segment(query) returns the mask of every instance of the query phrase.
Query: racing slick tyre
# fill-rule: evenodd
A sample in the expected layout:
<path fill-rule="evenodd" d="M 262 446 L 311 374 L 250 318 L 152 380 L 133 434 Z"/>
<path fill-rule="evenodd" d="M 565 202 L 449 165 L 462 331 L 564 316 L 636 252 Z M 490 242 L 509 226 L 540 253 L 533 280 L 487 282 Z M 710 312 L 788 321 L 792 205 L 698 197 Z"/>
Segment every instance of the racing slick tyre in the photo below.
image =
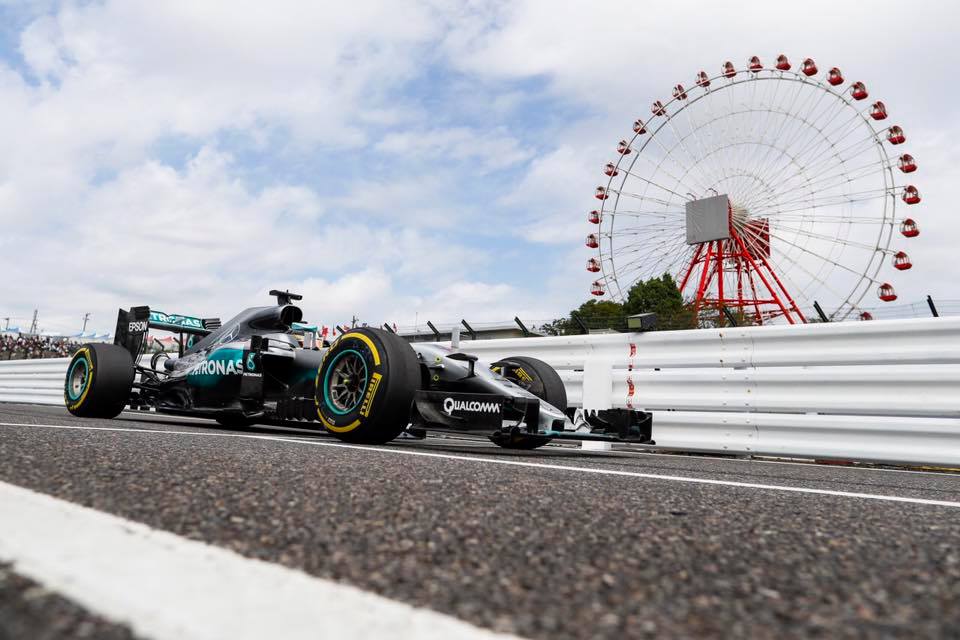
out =
<path fill-rule="evenodd" d="M 421 380 L 418 358 L 408 343 L 398 336 L 382 330 L 369 328 L 355 328 L 339 337 L 325 354 L 317 372 L 315 388 L 315 401 L 319 419 L 329 433 L 346 442 L 368 444 L 383 444 L 396 438 L 408 425 L 411 405 Z"/>
<path fill-rule="evenodd" d="M 498 362 L 506 365 L 501 373 L 510 381 L 524 388 L 542 400 L 562 411 L 567 411 L 567 399 L 565 387 L 557 372 L 548 364 L 538 359 L 525 356 L 515 356 L 502 359 Z M 532 450 L 547 444 L 552 439 L 542 436 L 519 434 L 510 435 L 498 434 L 489 438 L 500 447 L 511 449 Z"/>
<path fill-rule="evenodd" d="M 127 350 L 117 345 L 88 343 L 80 347 L 71 359 L 65 380 L 64 397 L 67 410 L 75 416 L 91 418 L 113 418 L 120 414 L 129 401 L 135 374 L 133 358 Z"/>

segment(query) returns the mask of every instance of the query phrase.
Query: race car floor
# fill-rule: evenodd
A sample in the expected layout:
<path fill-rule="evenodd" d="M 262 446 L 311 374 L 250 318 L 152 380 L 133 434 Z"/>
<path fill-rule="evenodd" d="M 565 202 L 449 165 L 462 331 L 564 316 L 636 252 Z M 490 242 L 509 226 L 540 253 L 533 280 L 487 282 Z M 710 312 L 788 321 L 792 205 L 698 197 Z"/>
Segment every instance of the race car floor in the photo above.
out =
<path fill-rule="evenodd" d="M 572 446 L 551 446 L 532 452 L 505 451 L 482 439 L 431 437 L 422 441 L 406 440 L 379 447 L 349 446 L 323 435 L 264 428 L 236 431 L 202 420 L 129 413 L 111 421 L 77 419 L 56 407 L 0 405 L 0 481 L 197 541 L 454 618 L 478 628 L 530 638 L 719 637 L 958 637 L 960 620 L 960 476 L 952 474 L 688 456 L 627 450 L 588 452 Z M 76 628 L 98 629 L 107 624 L 118 638 L 129 631 L 121 621 L 103 621 L 98 611 L 54 612 L 77 607 L 64 599 L 45 618 L 29 607 L 30 580 L 17 574 L 16 558 L 0 558 L 0 578 L 0 633 L 0 637 L 76 637 Z"/>

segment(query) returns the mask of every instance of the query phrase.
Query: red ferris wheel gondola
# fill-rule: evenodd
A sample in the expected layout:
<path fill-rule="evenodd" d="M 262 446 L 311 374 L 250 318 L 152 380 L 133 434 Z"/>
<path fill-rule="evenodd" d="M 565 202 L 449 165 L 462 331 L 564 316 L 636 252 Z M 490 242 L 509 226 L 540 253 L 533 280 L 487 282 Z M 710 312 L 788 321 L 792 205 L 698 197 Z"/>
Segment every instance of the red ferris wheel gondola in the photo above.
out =
<path fill-rule="evenodd" d="M 905 218 L 901 224 L 900 231 L 903 236 L 909 238 L 917 237 L 920 233 L 919 227 L 913 218 Z"/>
<path fill-rule="evenodd" d="M 912 264 L 907 253 L 903 251 L 897 251 L 893 257 L 893 266 L 898 270 L 908 270 L 912 268 Z"/>
<path fill-rule="evenodd" d="M 885 302 L 890 302 L 895 301 L 898 297 L 892 285 L 888 283 L 882 283 L 878 289 L 878 295 L 879 299 Z"/>
<path fill-rule="evenodd" d="M 886 119 L 888 115 L 885 104 L 881 101 L 877 101 L 872 105 L 870 113 L 870 117 L 875 120 L 882 120 Z"/>
<path fill-rule="evenodd" d="M 904 202 L 909 205 L 913 205 L 919 203 L 921 199 L 918 189 L 912 185 L 907 185 L 904 189 L 901 197 Z"/>

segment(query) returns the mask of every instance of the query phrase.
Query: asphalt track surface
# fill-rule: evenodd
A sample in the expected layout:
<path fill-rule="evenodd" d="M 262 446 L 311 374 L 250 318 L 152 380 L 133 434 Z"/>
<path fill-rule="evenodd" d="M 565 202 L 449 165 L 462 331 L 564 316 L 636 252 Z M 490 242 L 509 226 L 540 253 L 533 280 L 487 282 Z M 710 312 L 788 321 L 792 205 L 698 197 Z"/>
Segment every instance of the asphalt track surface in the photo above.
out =
<path fill-rule="evenodd" d="M 480 439 L 433 438 L 375 447 L 343 446 L 327 436 L 273 429 L 228 430 L 206 421 L 127 413 L 112 421 L 80 420 L 55 407 L 0 405 L 0 480 L 257 558 L 348 584 L 405 603 L 445 613 L 484 628 L 535 638 L 713 637 L 960 637 L 960 475 L 646 453 L 636 450 L 588 453 L 572 446 L 550 446 L 534 452 L 509 452 Z M 125 632 L 58 600 L 50 617 L 30 614 L 30 585 L 0 565 L 0 637 L 28 628 L 32 637 L 75 637 L 77 627 L 124 637 Z"/>

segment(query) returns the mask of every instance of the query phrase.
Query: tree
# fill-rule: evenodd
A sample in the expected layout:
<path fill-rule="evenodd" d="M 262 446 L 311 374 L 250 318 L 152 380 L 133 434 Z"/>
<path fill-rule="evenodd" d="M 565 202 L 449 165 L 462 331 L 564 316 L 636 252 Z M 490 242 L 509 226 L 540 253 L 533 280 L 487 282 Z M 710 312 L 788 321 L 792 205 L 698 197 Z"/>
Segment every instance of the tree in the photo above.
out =
<path fill-rule="evenodd" d="M 628 292 L 626 302 L 622 304 L 607 300 L 590 299 L 571 312 L 567 317 L 557 319 L 540 327 L 541 332 L 551 335 L 567 335 L 583 333 L 583 328 L 574 316 L 574 313 L 589 330 L 604 329 L 623 331 L 627 330 L 627 316 L 642 313 L 652 312 L 657 314 L 658 321 L 656 329 L 681 329 L 694 328 L 696 324 L 696 317 L 691 304 L 685 303 L 672 276 L 665 274 L 663 276 L 635 283 Z"/>
<path fill-rule="evenodd" d="M 605 329 L 624 330 L 626 326 L 626 320 L 622 305 L 613 301 L 590 299 L 571 312 L 568 316 L 554 320 L 541 326 L 538 330 L 548 335 L 574 335 L 583 333 L 583 325 L 592 330 Z"/>
<path fill-rule="evenodd" d="M 682 296 L 672 276 L 666 273 L 661 277 L 637 282 L 628 290 L 627 299 L 623 307 L 628 316 L 640 313 L 654 312 L 661 316 L 672 316 L 680 312 L 684 304 Z"/>
<path fill-rule="evenodd" d="M 591 299 L 580 305 L 576 311 L 582 322 L 590 329 L 611 329 L 621 331 L 626 329 L 626 317 L 623 306 L 619 303 L 607 300 L 599 301 L 595 299 Z"/>

